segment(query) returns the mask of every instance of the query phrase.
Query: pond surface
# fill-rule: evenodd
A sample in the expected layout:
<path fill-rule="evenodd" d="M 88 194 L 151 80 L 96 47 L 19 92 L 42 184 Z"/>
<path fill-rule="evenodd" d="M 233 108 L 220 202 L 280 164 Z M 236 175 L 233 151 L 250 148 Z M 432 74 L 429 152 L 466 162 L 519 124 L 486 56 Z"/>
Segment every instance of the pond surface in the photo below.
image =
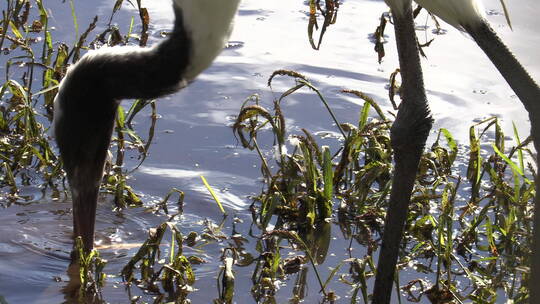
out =
<path fill-rule="evenodd" d="M 201 230 L 200 222 L 206 219 L 219 223 L 223 217 L 199 178 L 203 174 L 218 193 L 228 212 L 244 221 L 236 227 L 243 233 L 248 233 L 250 220 L 248 196 L 258 193 L 262 187 L 258 156 L 254 152 L 243 149 L 234 137 L 230 125 L 245 98 L 256 92 L 268 106 L 272 99 L 291 86 L 291 80 L 276 81 L 272 92 L 266 85 L 267 78 L 275 69 L 290 69 L 304 74 L 323 92 L 341 122 L 357 122 L 362 103 L 357 99 L 338 93 L 342 89 L 354 89 L 370 94 L 386 111 L 392 108 L 388 98 L 388 77 L 398 65 L 391 26 L 387 28 L 386 58 L 379 65 L 369 36 L 378 24 L 378 17 L 387 9 L 383 1 L 365 0 L 344 0 L 336 24 L 329 28 L 320 50 L 316 51 L 310 47 L 307 36 L 308 8 L 305 1 L 276 0 L 272 1 L 244 0 L 239 11 L 231 44 L 208 70 L 187 88 L 158 102 L 158 111 L 161 116 L 157 123 L 156 134 L 147 159 L 132 175 L 130 185 L 148 201 L 162 197 L 174 186 L 186 193 L 184 214 L 178 224 L 182 231 Z M 437 38 L 425 51 L 428 58 L 423 60 L 426 86 L 435 121 L 434 131 L 443 126 L 452 132 L 461 144 L 467 144 L 469 126 L 474 122 L 494 115 L 499 117 L 506 133 L 511 134 L 512 122 L 516 123 L 521 136 L 525 137 L 529 131 L 528 117 L 520 102 L 491 63 L 471 39 L 444 24 L 446 35 L 433 35 L 431 26 L 417 33 L 421 41 Z M 27 188 L 26 194 L 36 196 L 32 203 L 13 205 L 0 211 L 0 304 L 3 297 L 7 303 L 60 303 L 64 301 L 63 287 L 67 279 L 66 268 L 69 262 L 71 223 L 70 201 L 51 201 L 50 196 L 41 197 L 39 189 Z M 540 79 L 540 38 L 537 0 L 508 1 L 514 31 L 506 25 L 498 0 L 491 0 L 486 3 L 489 20 L 535 79 Z M 106 244 L 138 244 L 146 239 L 148 230 L 166 219 L 147 212 L 142 208 L 125 210 L 120 214 L 111 211 L 111 198 L 103 197 L 99 204 L 97 220 L 97 241 Z M 314 133 L 337 132 L 322 104 L 307 90 L 290 98 L 282 105 L 292 133 L 304 127 Z M 209 263 L 196 267 L 196 291 L 191 296 L 193 303 L 210 303 L 217 295 L 216 281 L 221 245 L 209 245 L 200 253 Z M 55 39 L 71 42 L 75 37 L 69 4 L 48 0 L 56 28 Z M 168 0 L 142 1 L 149 9 L 151 20 L 151 44 L 159 39 L 158 31 L 169 28 L 172 16 Z M 109 16 L 114 0 L 76 1 L 75 8 L 81 27 L 89 23 L 93 15 Z M 103 257 L 110 260 L 104 272 L 115 275 L 136 251 L 136 245 L 99 250 Z M 235 300 L 239 303 L 254 303 L 250 294 L 252 269 L 238 268 Z M 119 277 L 111 277 L 103 291 L 104 297 L 108 303 L 127 303 L 129 298 Z M 332 266 L 349 255 L 344 244 L 336 243 L 328 264 Z M 320 297 L 315 279 L 312 274 L 308 280 L 309 291 L 305 303 L 320 302 Z M 127 25 L 133 13 L 127 4 L 114 20 L 122 26 Z M 349 287 L 344 284 L 331 287 L 342 297 L 339 303 L 350 302 Z M 293 281 L 285 283 L 278 297 L 279 304 L 291 297 Z M 151 120 L 147 112 L 137 117 L 138 128 L 144 134 Z M 425 15 L 417 19 L 419 27 L 432 24 Z M 127 161 L 126 169 L 137 166 L 137 159 Z M 343 238 L 336 226 L 332 234 L 337 239 Z M 356 244 L 352 247 L 359 254 L 366 249 Z M 269 152 L 272 142 L 261 142 Z M 232 233 L 229 219 L 224 231 Z M 320 269 L 327 275 L 328 269 L 323 265 Z M 134 294 L 142 294 L 135 287 Z"/>

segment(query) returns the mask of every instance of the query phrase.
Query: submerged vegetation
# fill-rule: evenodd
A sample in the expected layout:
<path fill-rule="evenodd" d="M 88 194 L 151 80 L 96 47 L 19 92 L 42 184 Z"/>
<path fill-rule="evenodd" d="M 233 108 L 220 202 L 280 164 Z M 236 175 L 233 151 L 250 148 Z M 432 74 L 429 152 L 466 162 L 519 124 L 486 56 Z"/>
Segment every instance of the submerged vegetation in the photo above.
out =
<path fill-rule="evenodd" d="M 501 295 L 516 302 L 524 302 L 527 297 L 526 285 L 532 236 L 532 200 L 534 193 L 533 177 L 524 173 L 533 171 L 524 165 L 532 156 L 527 144 L 520 141 L 519 135 L 515 132 L 516 145 L 510 149 L 505 148 L 505 137 L 496 118 L 491 118 L 470 126 L 470 147 L 459 147 L 448 130 L 440 129 L 430 149 L 423 154 L 412 199 L 413 203 L 407 223 L 406 234 L 398 265 L 398 271 L 417 272 L 421 278 L 405 282 L 397 282 L 409 301 L 418 302 L 424 295 L 433 303 L 472 301 L 476 303 L 493 303 L 501 299 Z M 314 91 L 314 98 L 326 103 L 320 92 L 303 76 L 295 72 L 281 70 L 270 77 L 270 85 L 275 75 L 285 75 L 294 79 L 294 86 L 274 101 L 271 110 L 261 106 L 257 96 L 252 96 L 242 107 L 234 128 L 244 147 L 256 150 L 261 158 L 261 170 L 266 182 L 264 191 L 255 198 L 252 206 L 253 222 L 263 232 L 262 239 L 273 244 L 265 253 L 279 260 L 273 263 L 287 264 L 279 258 L 284 255 L 282 242 L 289 242 L 293 249 L 303 253 L 302 263 L 312 262 L 315 273 L 317 264 L 323 264 L 329 250 L 331 222 L 339 227 L 344 238 L 350 240 L 350 257 L 340 262 L 321 287 L 326 296 L 325 287 L 331 279 L 351 285 L 354 300 L 359 293 L 367 303 L 369 291 L 366 280 L 374 275 L 375 255 L 380 243 L 380 236 L 387 208 L 392 170 L 392 155 L 389 136 L 390 121 L 379 107 L 369 96 L 357 91 L 344 90 L 342 94 L 351 94 L 365 100 L 357 123 L 335 124 L 340 133 L 332 144 L 333 149 L 318 144 L 314 135 L 302 128 L 302 134 L 287 134 L 282 104 L 292 94 L 303 87 Z M 257 139 L 260 132 L 272 132 L 277 156 L 272 160 L 264 156 Z M 360 257 L 353 254 L 354 242 L 365 247 L 365 254 Z M 285 273 L 266 266 L 275 281 Z M 349 265 L 349 272 L 333 279 L 343 265 Z"/>
<path fill-rule="evenodd" d="M 206 219 L 199 232 L 181 232 L 181 217 L 184 192 L 174 189 L 159 202 L 149 205 L 128 184 L 129 171 L 123 167 L 127 152 L 143 163 L 153 138 L 158 110 L 155 101 L 134 100 L 128 109 L 119 108 L 111 153 L 114 157 L 107 166 L 101 191 L 114 197 L 114 209 L 119 212 L 128 207 L 144 208 L 167 218 L 162 224 L 148 229 L 148 237 L 119 273 L 126 289 L 126 296 L 131 303 L 181 303 L 197 302 L 198 291 L 193 286 L 197 279 L 197 265 L 205 263 L 204 247 L 215 243 L 221 251 L 221 265 L 211 265 L 217 278 L 214 303 L 234 303 L 236 284 L 251 284 L 251 297 L 258 303 L 278 303 L 287 297 L 282 290 L 290 291 L 289 303 L 301 303 L 310 292 L 321 293 L 320 302 L 368 303 L 390 190 L 393 170 L 389 131 L 394 113 L 386 112 L 368 95 L 356 90 L 344 90 L 340 93 L 360 99 L 363 103 L 356 122 L 341 122 L 323 95 L 307 77 L 295 71 L 278 70 L 269 77 L 268 86 L 281 79 L 294 83 L 271 102 L 252 94 L 242 105 L 232 129 L 239 143 L 259 156 L 263 184 L 261 192 L 251 198 L 251 231 L 238 231 L 236 225 L 242 220 L 226 217 L 218 224 Z M 402 302 L 461 303 L 495 303 L 505 299 L 520 303 L 527 302 L 532 225 L 532 199 L 535 194 L 530 138 L 523 140 L 514 129 L 512 148 L 496 117 L 490 118 L 470 126 L 468 146 L 459 146 L 448 129 L 440 129 L 421 160 L 398 264 L 396 288 Z M 83 50 L 104 45 L 147 44 L 149 13 L 136 0 L 142 33 L 134 34 L 134 18 L 125 33 L 111 23 L 123 1 L 116 1 L 107 28 L 96 35 L 97 18 L 80 33 L 72 1 L 72 14 L 76 30 L 76 41 L 72 46 L 54 41 L 46 9 L 41 1 L 8 0 L 1 27 L 0 50 L 4 53 L 5 77 L 0 90 L 0 206 L 5 208 L 39 199 L 21 194 L 26 186 L 39 189 L 46 200 L 69 200 L 61 164 L 49 134 L 53 112 L 53 99 L 68 65 L 77 61 Z M 100 291 L 108 279 L 106 261 L 95 251 L 85 254 L 76 240 L 80 268 L 71 279 L 79 283 L 73 293 L 73 301 L 105 303 L 108 297 Z M 335 126 L 333 132 L 318 134 L 303 128 L 298 133 L 286 125 L 286 102 L 299 91 L 309 92 L 314 103 L 321 102 Z M 336 22 L 339 1 L 327 0 L 324 4 L 310 0 L 309 40 L 313 48 L 319 48 L 326 27 Z M 148 130 L 134 130 L 133 121 L 142 110 L 150 112 L 151 124 Z M 396 72 L 390 78 L 391 100 L 399 91 Z M 324 19 L 318 42 L 311 38 L 317 28 L 318 12 Z M 218 196 L 203 177 L 204 183 L 220 207 Z M 152 296 L 131 295 L 131 288 L 137 288 Z M 170 215 L 171 199 L 177 196 L 176 213 Z M 288 289 L 283 287 L 286 280 L 295 284 Z M 347 248 L 337 248 L 337 244 L 348 244 Z M 345 241 L 335 242 L 336 235 Z M 248 274 L 239 279 L 237 273 Z M 346 253 L 343 259 L 336 252 Z"/>

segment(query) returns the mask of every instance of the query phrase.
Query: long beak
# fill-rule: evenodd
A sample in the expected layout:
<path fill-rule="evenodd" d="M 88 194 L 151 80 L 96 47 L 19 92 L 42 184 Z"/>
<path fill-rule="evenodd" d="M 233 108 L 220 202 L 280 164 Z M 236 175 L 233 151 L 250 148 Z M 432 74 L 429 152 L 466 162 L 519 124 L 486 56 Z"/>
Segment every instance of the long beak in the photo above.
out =
<path fill-rule="evenodd" d="M 96 212 L 97 200 L 99 189 L 99 187 L 94 187 L 90 185 L 89 186 L 79 187 L 72 187 L 73 208 L 74 238 L 80 236 L 82 239 L 85 251 L 90 251 L 93 249 L 94 241 L 94 232 Z"/>

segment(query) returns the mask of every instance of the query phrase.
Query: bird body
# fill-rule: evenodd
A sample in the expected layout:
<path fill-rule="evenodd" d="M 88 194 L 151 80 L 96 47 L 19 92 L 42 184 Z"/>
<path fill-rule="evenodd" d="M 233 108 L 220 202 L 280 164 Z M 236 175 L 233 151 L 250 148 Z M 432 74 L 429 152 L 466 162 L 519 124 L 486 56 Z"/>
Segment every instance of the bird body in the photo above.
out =
<path fill-rule="evenodd" d="M 150 48 L 121 47 L 103 48 L 89 52 L 70 68 L 61 83 L 54 104 L 54 132 L 72 193 L 75 236 L 81 236 L 86 250 L 91 250 L 93 246 L 95 214 L 98 194 L 107 152 L 111 139 L 117 107 L 122 99 L 131 98 L 156 98 L 176 91 L 183 87 L 209 66 L 225 45 L 232 29 L 232 22 L 240 0 L 174 0 L 173 5 L 175 20 L 173 31 L 166 40 Z"/>
<path fill-rule="evenodd" d="M 485 10 L 483 4 L 480 0 L 415 0 L 418 4 L 451 25 L 463 31 L 465 26 L 471 26 L 478 25 L 485 17 Z"/>
<path fill-rule="evenodd" d="M 390 7 L 393 14 L 399 16 L 403 16 L 404 12 L 411 6 L 412 0 L 384 0 L 386 4 Z"/>
<path fill-rule="evenodd" d="M 233 28 L 233 18 L 236 12 L 240 0 L 173 0 L 186 12 L 184 15 L 184 24 L 185 28 L 192 40 L 192 59 L 186 69 L 185 76 L 188 80 L 193 79 L 210 65 L 226 44 Z"/>
<path fill-rule="evenodd" d="M 531 125 L 531 133 L 536 151 L 540 151 L 540 88 L 534 79 L 529 74 L 496 33 L 484 17 L 484 10 L 480 0 L 414 0 L 431 12 L 455 27 L 465 31 L 471 36 L 492 62 L 516 94 L 528 112 Z M 535 209 L 532 245 L 531 268 L 529 282 L 529 303 L 538 303 L 540 298 L 540 261 L 540 196 L 536 195 L 534 201 Z M 537 174 L 536 179 L 536 194 L 540 193 L 540 180 Z M 537 158 L 537 172 L 540 172 L 540 163 Z"/>
<path fill-rule="evenodd" d="M 435 15 L 458 29 L 466 32 L 470 35 L 489 58 L 515 92 L 530 113 L 534 109 L 540 112 L 540 106 L 537 101 L 540 99 L 540 89 L 538 86 L 493 29 L 485 18 L 484 7 L 481 0 L 414 0 L 420 5 Z"/>
<path fill-rule="evenodd" d="M 406 217 L 411 190 L 411 174 L 407 175 L 407 170 L 416 173 L 416 159 L 399 155 L 408 155 L 399 149 L 401 141 L 408 142 L 412 136 L 399 131 L 403 128 L 395 127 L 398 123 L 407 126 L 409 120 L 423 116 L 400 114 L 405 110 L 414 113 L 427 109 L 427 105 L 422 102 L 410 105 L 415 98 L 407 100 L 407 87 L 414 88 L 418 91 L 424 91 L 418 54 L 411 45 L 417 46 L 414 30 L 403 33 L 400 28 L 411 27 L 413 22 L 410 9 L 411 0 L 385 0 L 392 10 L 396 32 L 396 42 L 400 59 L 400 67 L 403 81 L 402 88 L 402 102 L 392 129 L 391 139 L 395 154 L 396 169 L 394 175 L 389 207 L 385 223 L 382 246 L 379 258 L 373 298 L 373 304 L 383 304 L 390 303 L 392 285 L 399 246 L 402 236 L 402 228 Z M 536 150 L 540 152 L 540 88 L 490 26 L 484 15 L 484 8 L 480 0 L 414 0 L 419 4 L 438 17 L 460 30 L 467 32 L 487 55 L 511 87 L 527 109 L 531 123 L 531 132 Z M 537 303 L 540 298 L 540 291 L 537 287 L 540 283 L 540 223 L 540 196 L 536 196 L 531 269 L 531 276 L 529 280 L 530 302 Z M 424 138 L 425 129 L 417 129 L 418 138 Z M 536 185 L 536 193 L 540 193 L 540 180 L 537 176 Z M 536 162 L 540 172 L 540 162 Z M 400 121 L 400 117 L 408 117 Z M 405 170 L 401 169 L 405 166 L 409 167 Z"/>

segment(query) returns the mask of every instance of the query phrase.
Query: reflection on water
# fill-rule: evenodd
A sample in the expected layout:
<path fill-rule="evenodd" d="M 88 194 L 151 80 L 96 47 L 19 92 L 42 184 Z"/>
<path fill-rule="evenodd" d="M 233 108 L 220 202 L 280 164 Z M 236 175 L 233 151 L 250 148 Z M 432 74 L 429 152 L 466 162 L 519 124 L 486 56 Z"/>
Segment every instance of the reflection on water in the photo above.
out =
<path fill-rule="evenodd" d="M 186 204 L 180 226 L 187 231 L 201 229 L 198 223 L 207 217 L 219 221 L 222 216 L 199 179 L 203 174 L 218 192 L 228 210 L 246 221 L 237 228 L 248 231 L 250 196 L 261 189 L 257 156 L 240 148 L 229 127 L 230 117 L 236 114 L 246 96 L 255 93 L 269 98 L 275 94 L 266 87 L 266 77 L 277 68 L 293 69 L 305 74 L 320 88 L 341 121 L 356 121 L 360 107 L 357 99 L 337 93 L 343 88 L 358 89 L 370 95 L 387 110 L 391 109 L 386 86 L 388 76 L 398 66 L 392 37 L 388 37 L 385 60 L 379 66 L 368 35 L 376 28 L 380 14 L 387 9 L 382 1 L 355 0 L 345 1 L 341 7 L 338 22 L 330 28 L 319 51 L 312 50 L 306 36 L 307 19 L 302 1 L 267 1 L 245 0 L 242 5 L 232 39 L 239 42 L 222 54 L 214 65 L 189 87 L 179 93 L 158 102 L 159 119 L 154 143 L 144 164 L 134 173 L 130 184 L 150 201 L 176 187 L 186 192 Z M 23 205 L 14 204 L 0 212 L 0 303 L 62 303 L 65 299 L 62 289 L 70 280 L 66 272 L 71 248 L 71 201 L 54 202 L 47 197 L 35 202 Z M 467 137 L 468 127 L 473 120 L 492 115 L 501 116 L 503 128 L 510 131 L 512 121 L 516 122 L 521 134 L 528 134 L 529 125 L 526 114 L 510 89 L 474 43 L 456 31 L 447 27 L 447 35 L 435 36 L 429 28 L 419 34 L 421 40 L 436 38 L 424 61 L 426 82 L 437 128 L 444 126 L 463 142 Z M 146 212 L 144 208 L 126 210 L 121 213 L 111 212 L 111 202 L 105 197 L 98 206 L 96 238 L 102 257 L 110 261 L 105 272 L 116 275 L 146 237 L 147 229 L 161 223 L 165 218 Z M 500 14 L 490 14 L 490 18 L 518 56 L 537 79 L 540 74 L 540 62 L 537 52 L 540 47 L 540 38 L 536 31 L 539 20 L 534 16 L 536 0 L 509 2 L 515 31 L 509 30 Z M 305 127 L 314 133 L 333 131 L 334 126 L 320 103 L 314 101 L 310 94 L 296 94 L 283 108 L 288 118 L 287 125 L 291 128 Z M 197 268 L 198 303 L 210 303 L 217 293 L 215 278 L 221 247 L 212 244 L 197 254 L 205 256 L 209 263 Z M 73 40 L 73 23 L 68 5 L 51 2 L 52 19 L 56 28 L 57 40 Z M 114 1 L 103 0 L 98 3 L 83 1 L 75 2 L 79 23 L 86 25 L 95 14 L 108 16 Z M 142 2 L 150 8 L 154 32 L 167 28 L 172 16 L 167 0 Z M 120 278 L 110 277 L 103 291 L 108 302 L 126 302 L 128 297 Z M 251 301 L 250 286 L 236 286 L 236 301 Z M 115 21 L 124 26 L 130 23 L 130 11 L 120 11 Z M 297 277 L 297 281 L 308 281 L 310 286 L 317 286 L 305 268 Z M 350 254 L 336 248 L 332 259 L 342 260 Z M 142 129 L 149 124 L 150 119 L 141 115 L 137 122 Z M 274 88 L 277 93 L 291 84 L 277 81 Z M 497 0 L 489 0 L 487 7 L 500 11 Z M 321 260 L 326 256 L 327 244 L 319 244 Z M 288 287 L 298 294 L 306 292 L 295 283 Z M 238 271 L 239 280 L 248 278 L 250 273 Z M 320 299 L 316 292 L 305 300 Z M 135 159 L 128 162 L 127 167 L 138 165 Z M 331 235 L 342 238 L 335 228 Z"/>

